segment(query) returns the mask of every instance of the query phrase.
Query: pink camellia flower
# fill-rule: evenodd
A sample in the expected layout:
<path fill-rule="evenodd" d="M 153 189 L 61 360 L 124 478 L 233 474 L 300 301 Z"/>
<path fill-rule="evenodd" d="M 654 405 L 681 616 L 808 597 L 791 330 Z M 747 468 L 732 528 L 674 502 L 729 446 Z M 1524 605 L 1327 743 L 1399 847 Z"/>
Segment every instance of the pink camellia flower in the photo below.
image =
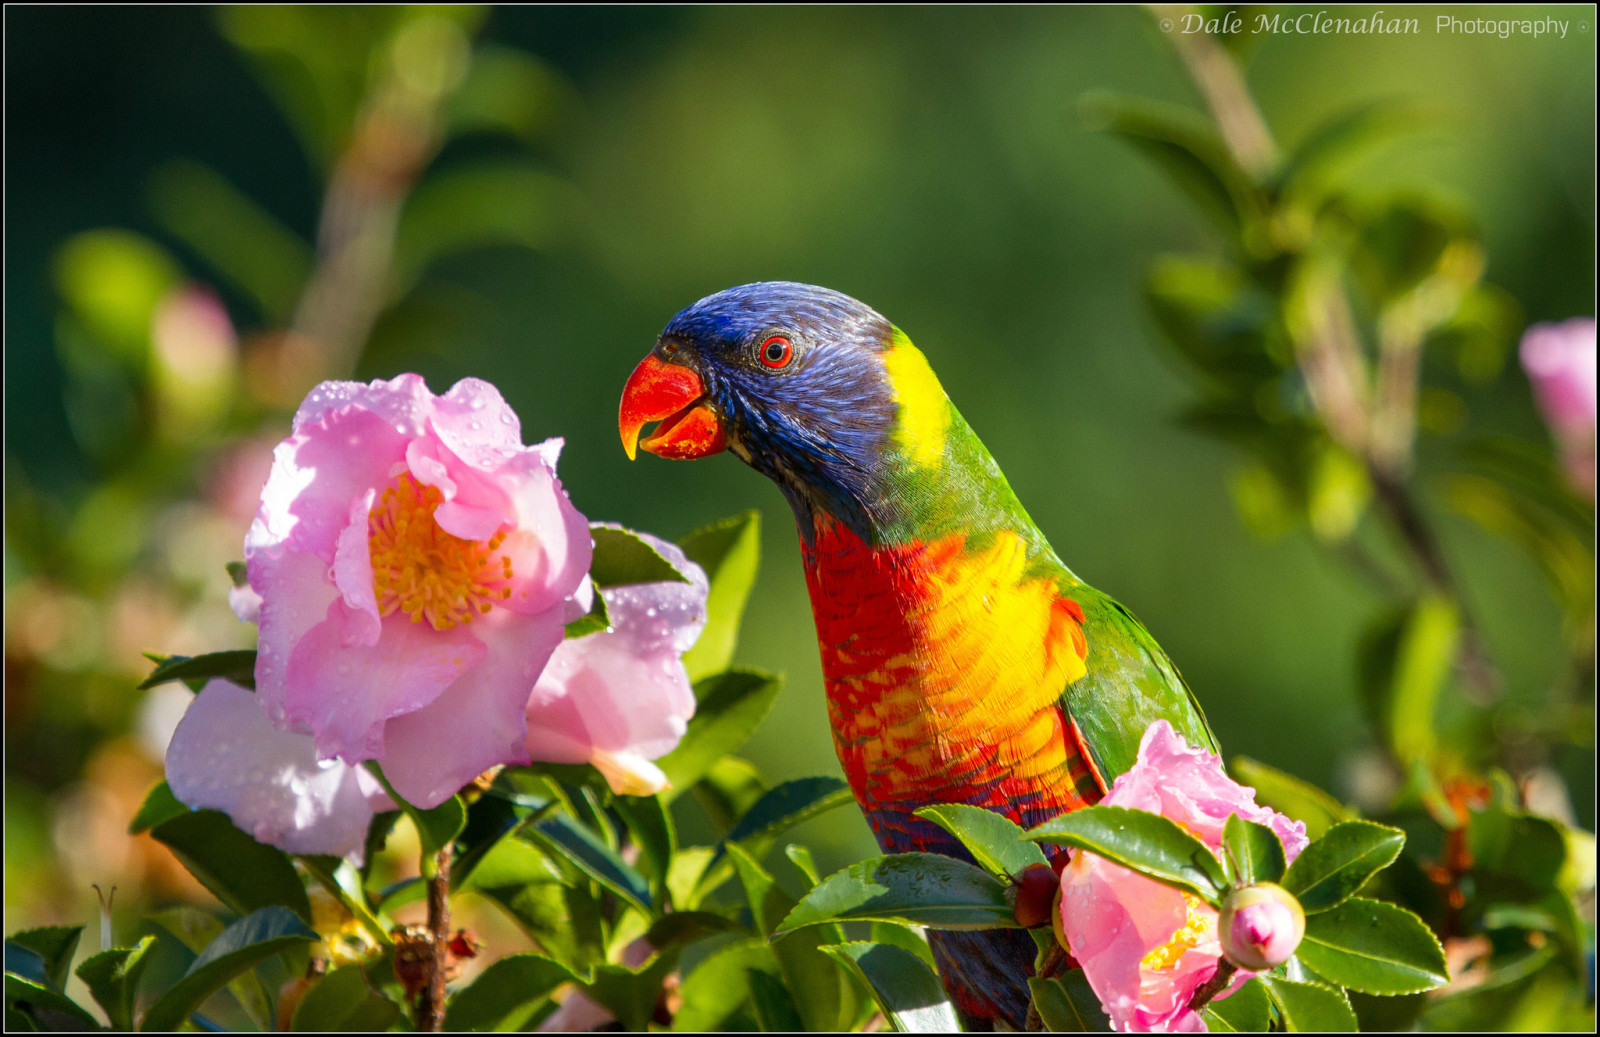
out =
<path fill-rule="evenodd" d="M 1117 1029 L 1129 1032 L 1203 1032 L 1205 1024 L 1188 1006 L 1196 990 L 1214 975 L 1223 952 L 1218 936 L 1218 912 L 1194 896 L 1154 881 L 1092 853 L 1075 850 L 1062 876 L 1061 920 L 1069 948 Z M 1255 803 L 1254 791 L 1227 778 L 1218 756 L 1188 746 L 1164 719 L 1151 724 L 1143 736 L 1135 765 L 1116 779 L 1102 804 L 1156 812 L 1179 824 L 1213 851 L 1220 852 L 1224 823 L 1233 814 L 1270 827 L 1279 837 L 1291 862 L 1308 843 L 1304 825 Z M 1254 973 L 1241 970 L 1220 997 L 1235 990 Z"/>
<path fill-rule="evenodd" d="M 1573 485 L 1592 498 L 1595 491 L 1596 382 L 1596 321 L 1591 318 L 1577 318 L 1558 324 L 1539 324 L 1527 329 L 1520 346 L 1520 361 L 1534 389 L 1536 401 L 1560 448 L 1565 468 Z"/>
<path fill-rule="evenodd" d="M 279 730 L 269 722 L 252 693 L 225 680 L 213 679 L 192 700 L 174 730 L 166 751 L 166 774 L 174 796 L 191 807 L 221 810 L 256 840 L 294 853 L 348 856 L 360 862 L 373 813 L 393 809 L 395 805 L 365 768 L 318 758 L 312 737 Z"/>
<path fill-rule="evenodd" d="M 585 611 L 592 543 L 584 518 L 573 508 L 554 473 L 561 440 L 523 447 L 518 419 L 492 385 L 468 378 L 436 398 L 415 373 L 384 382 L 323 382 L 308 395 L 295 416 L 292 435 L 280 444 L 245 546 L 249 585 L 260 598 L 256 698 L 278 728 L 313 735 L 318 759 L 379 760 L 396 791 L 414 804 L 431 808 L 492 765 L 526 762 L 524 709 L 530 689 L 564 635 L 564 623 Z"/>
<path fill-rule="evenodd" d="M 638 533 L 690 581 L 649 583 L 601 589 L 611 628 L 561 643 L 527 700 L 527 751 L 532 758 L 552 762 L 593 764 L 618 794 L 651 795 L 668 786 L 665 774 L 651 761 L 671 751 L 682 737 L 697 702 L 680 656 L 693 645 L 704 626 L 709 585 L 704 571 L 671 543 Z"/>

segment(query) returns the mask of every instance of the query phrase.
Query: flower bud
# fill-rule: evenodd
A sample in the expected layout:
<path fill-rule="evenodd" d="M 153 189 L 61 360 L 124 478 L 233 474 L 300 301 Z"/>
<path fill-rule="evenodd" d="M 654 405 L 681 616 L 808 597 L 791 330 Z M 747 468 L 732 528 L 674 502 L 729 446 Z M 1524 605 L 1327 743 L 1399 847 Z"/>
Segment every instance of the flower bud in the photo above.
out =
<path fill-rule="evenodd" d="M 1253 971 L 1270 969 L 1286 961 L 1298 947 L 1306 929 L 1304 913 L 1296 898 L 1273 883 L 1261 883 L 1232 892 L 1223 903 L 1219 920 L 1219 937 L 1225 956 L 1241 968 Z"/>
<path fill-rule="evenodd" d="M 1034 864 L 1026 868 L 1016 880 L 1014 907 L 1014 920 L 1025 929 L 1041 926 L 1050 921 L 1052 902 L 1059 892 L 1059 881 L 1054 871 L 1048 865 Z"/>

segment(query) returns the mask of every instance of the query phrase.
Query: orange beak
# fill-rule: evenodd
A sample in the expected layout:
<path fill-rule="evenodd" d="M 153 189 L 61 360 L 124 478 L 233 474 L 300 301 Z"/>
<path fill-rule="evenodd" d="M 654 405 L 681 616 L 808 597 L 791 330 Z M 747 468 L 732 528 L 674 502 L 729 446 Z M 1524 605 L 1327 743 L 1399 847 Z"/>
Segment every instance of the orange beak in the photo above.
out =
<path fill-rule="evenodd" d="M 709 456 L 725 450 L 727 443 L 721 421 L 712 409 L 699 376 L 687 366 L 661 361 L 652 353 L 638 365 L 626 383 L 619 411 L 619 429 L 624 448 L 631 460 L 636 456 L 636 447 L 670 459 L 691 459 Z M 639 435 L 643 426 L 652 420 L 661 422 L 652 433 L 640 442 Z"/>

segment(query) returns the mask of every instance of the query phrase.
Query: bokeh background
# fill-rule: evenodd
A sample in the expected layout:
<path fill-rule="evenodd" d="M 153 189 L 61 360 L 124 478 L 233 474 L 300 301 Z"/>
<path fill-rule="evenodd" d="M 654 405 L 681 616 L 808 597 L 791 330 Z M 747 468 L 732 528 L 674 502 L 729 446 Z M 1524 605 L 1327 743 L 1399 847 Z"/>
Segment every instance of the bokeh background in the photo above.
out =
<path fill-rule="evenodd" d="M 1383 795 L 1382 763 L 1356 701 L 1355 642 L 1378 599 L 1301 531 L 1265 536 L 1234 505 L 1239 455 L 1176 422 L 1194 387 L 1164 351 L 1139 286 L 1156 255 L 1219 249 L 1205 221 L 1155 168 L 1079 116 L 1083 95 L 1105 88 L 1199 105 L 1157 23 L 1140 9 L 548 8 L 469 10 L 7 8 L 6 16 L 5 689 L 5 927 L 92 918 L 92 883 L 119 885 L 123 901 L 192 895 L 192 881 L 126 822 L 159 770 L 164 704 L 136 691 L 149 652 L 190 653 L 252 643 L 227 608 L 225 563 L 239 556 L 268 453 L 305 386 L 342 365 L 365 379 L 418 370 L 438 392 L 468 374 L 495 382 L 522 416 L 526 441 L 564 435 L 563 481 L 583 513 L 671 536 L 750 506 L 764 513 L 764 566 L 746 619 L 740 660 L 788 674 L 779 704 L 744 753 L 775 779 L 836 772 L 796 540 L 781 496 L 730 456 L 690 465 L 622 456 L 614 416 L 623 380 L 673 312 L 707 294 L 749 280 L 792 279 L 836 287 L 875 306 L 915 339 L 1067 564 L 1137 612 L 1188 676 L 1224 744 L 1354 798 Z M 1527 323 L 1595 313 L 1595 53 L 1593 8 L 1462 9 L 1463 17 L 1567 18 L 1567 39 L 1436 33 L 1433 8 L 1388 11 L 1422 20 L 1417 36 L 1275 36 L 1254 46 L 1248 80 L 1278 138 L 1291 145 L 1330 115 L 1368 99 L 1415 100 L 1427 119 L 1346 172 L 1354 190 L 1417 186 L 1453 199 L 1479 220 L 1491 281 L 1515 298 Z M 1441 510 L 1436 520 L 1505 679 L 1500 714 L 1537 711 L 1563 673 L 1562 611 L 1520 550 Z M 1516 367 L 1465 401 L 1474 421 L 1539 442 L 1547 437 Z M 825 870 L 870 852 L 869 832 L 854 811 L 838 811 L 804 831 Z M 1579 825 L 1594 828 L 1593 751 L 1580 737 L 1555 752 Z M 320 356 L 288 328 L 342 326 L 346 355 Z M 316 265 L 319 220 L 353 267 Z M 312 273 L 325 279 L 334 317 L 301 294 Z M 345 224 L 323 218 L 331 177 Z M 377 284 L 361 280 L 377 253 L 390 256 Z"/>

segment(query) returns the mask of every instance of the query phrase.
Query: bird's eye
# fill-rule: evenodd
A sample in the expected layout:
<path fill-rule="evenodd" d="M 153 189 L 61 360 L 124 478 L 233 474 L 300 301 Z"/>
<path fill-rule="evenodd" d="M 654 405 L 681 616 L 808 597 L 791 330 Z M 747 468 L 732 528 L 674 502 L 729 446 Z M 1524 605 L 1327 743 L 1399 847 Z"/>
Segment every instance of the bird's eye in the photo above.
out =
<path fill-rule="evenodd" d="M 765 366 L 775 369 L 786 367 L 791 361 L 793 357 L 793 348 L 789 339 L 782 336 L 772 336 L 763 342 L 760 348 L 759 355 L 761 361 Z"/>

